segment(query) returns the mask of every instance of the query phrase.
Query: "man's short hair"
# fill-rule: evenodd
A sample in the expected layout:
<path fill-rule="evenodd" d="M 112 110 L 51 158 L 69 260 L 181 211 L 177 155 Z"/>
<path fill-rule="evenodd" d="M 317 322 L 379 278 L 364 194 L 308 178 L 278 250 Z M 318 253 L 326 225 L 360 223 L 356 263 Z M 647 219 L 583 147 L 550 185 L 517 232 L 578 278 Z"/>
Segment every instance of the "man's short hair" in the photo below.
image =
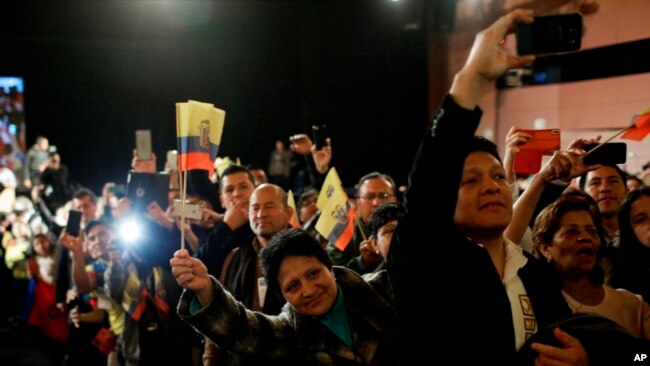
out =
<path fill-rule="evenodd" d="M 377 236 L 379 229 L 390 222 L 396 220 L 398 220 L 405 215 L 406 211 L 403 205 L 399 203 L 390 202 L 386 202 L 379 206 L 376 211 L 372 214 L 371 221 L 371 231 L 372 235 Z"/>
<path fill-rule="evenodd" d="M 301 192 L 297 201 L 297 209 L 299 209 L 302 207 L 304 200 L 305 200 L 310 197 L 319 195 L 319 193 L 315 188 L 311 187 L 307 187 Z"/>
<path fill-rule="evenodd" d="M 503 165 L 503 163 L 499 154 L 497 145 L 490 140 L 484 137 L 475 135 L 471 141 L 470 146 L 469 153 L 480 152 L 484 152 L 489 154 L 493 156 Z"/>
<path fill-rule="evenodd" d="M 376 171 L 365 175 L 360 178 L 355 188 L 357 197 L 360 189 L 364 182 L 373 179 L 382 179 L 388 181 L 392 188 L 393 194 L 397 194 L 397 188 L 395 183 L 392 177 L 386 174 L 381 173 Z"/>
<path fill-rule="evenodd" d="M 625 183 L 627 179 L 627 174 L 620 168 L 617 165 L 613 164 L 602 164 L 603 167 L 610 167 L 616 170 L 616 171 L 620 177 L 623 183 Z M 592 171 L 587 171 L 580 176 L 579 181 L 579 186 L 580 190 L 584 191 L 588 174 Z"/>
<path fill-rule="evenodd" d="M 77 199 L 81 199 L 87 196 L 91 198 L 92 202 L 95 203 L 97 202 L 97 198 L 94 192 L 87 188 L 81 188 L 74 192 L 73 198 Z"/>
<path fill-rule="evenodd" d="M 249 169 L 241 165 L 236 164 L 232 164 L 224 170 L 219 178 L 219 192 L 222 193 L 223 189 L 222 182 L 223 178 L 229 175 L 242 172 L 247 174 L 247 176 L 252 185 L 255 186 L 254 179 L 253 175 Z"/>
<path fill-rule="evenodd" d="M 274 291 L 281 296 L 281 292 L 277 277 L 279 269 L 284 259 L 289 256 L 296 256 L 313 257 L 322 263 L 330 270 L 334 263 L 319 241 L 307 232 L 300 229 L 289 228 L 281 231 L 272 237 L 267 247 L 263 248 L 260 252 L 260 262 L 265 279 L 268 285 L 269 290 Z"/>
<path fill-rule="evenodd" d="M 112 231 L 113 231 L 113 227 L 111 222 L 104 219 L 96 219 L 98 220 L 93 220 L 87 223 L 87 224 L 84 229 L 84 234 L 88 235 L 92 228 L 96 226 L 104 226 Z"/>

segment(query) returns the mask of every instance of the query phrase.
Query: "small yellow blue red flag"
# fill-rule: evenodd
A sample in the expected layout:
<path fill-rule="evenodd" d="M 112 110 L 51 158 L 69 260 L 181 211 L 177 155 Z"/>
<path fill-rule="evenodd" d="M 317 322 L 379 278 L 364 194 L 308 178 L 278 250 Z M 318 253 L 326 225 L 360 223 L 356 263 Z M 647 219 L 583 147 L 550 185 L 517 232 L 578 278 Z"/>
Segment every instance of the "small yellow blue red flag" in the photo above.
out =
<path fill-rule="evenodd" d="M 216 159 L 224 125 L 225 115 L 225 111 L 214 107 L 212 104 L 199 102 L 190 100 L 186 103 L 176 103 L 177 134 L 178 156 L 178 166 L 180 171 L 199 169 L 208 170 L 211 175 L 214 171 L 214 160 Z"/>

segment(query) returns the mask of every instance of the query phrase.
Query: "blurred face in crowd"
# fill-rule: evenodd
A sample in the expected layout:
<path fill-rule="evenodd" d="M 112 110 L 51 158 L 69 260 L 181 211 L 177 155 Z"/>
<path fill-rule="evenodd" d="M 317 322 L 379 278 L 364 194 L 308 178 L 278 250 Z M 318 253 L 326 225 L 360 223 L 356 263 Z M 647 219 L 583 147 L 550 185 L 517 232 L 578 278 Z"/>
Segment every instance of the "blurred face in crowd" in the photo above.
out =
<path fill-rule="evenodd" d="M 628 191 L 633 191 L 637 189 L 641 186 L 641 180 L 636 178 L 630 178 L 626 180 L 626 186 Z"/>
<path fill-rule="evenodd" d="M 540 250 L 547 259 L 553 259 L 556 269 L 562 273 L 581 275 L 588 274 L 593 268 L 597 262 L 596 254 L 600 245 L 600 240 L 596 226 L 588 210 L 576 210 L 574 211 L 569 211 L 563 214 L 558 230 L 554 234 L 551 244 L 542 243 Z"/>
<path fill-rule="evenodd" d="M 220 200 L 223 207 L 227 210 L 237 205 L 241 205 L 241 207 L 247 207 L 249 202 L 250 196 L 254 189 L 254 183 L 249 180 L 249 175 L 245 172 L 237 172 L 222 177 L 221 185 L 222 189 L 220 196 Z"/>
<path fill-rule="evenodd" d="M 302 224 L 307 221 L 315 215 L 319 211 L 316 205 L 318 198 L 318 194 L 313 194 L 315 195 L 308 196 L 302 199 L 300 204 L 299 213 L 299 219 Z"/>
<path fill-rule="evenodd" d="M 393 235 L 397 228 L 398 220 L 393 220 L 378 229 L 376 238 L 374 238 L 374 244 L 375 250 L 378 250 L 382 257 L 387 258 L 389 253 L 390 245 Z"/>
<path fill-rule="evenodd" d="M 641 243 L 645 246 L 650 248 L 650 196 L 642 195 L 630 206 L 630 222 L 634 232 Z"/>
<path fill-rule="evenodd" d="M 49 143 L 48 139 L 44 138 L 40 140 L 38 145 L 41 150 L 43 151 L 47 151 L 49 147 Z"/>
<path fill-rule="evenodd" d="M 252 176 L 253 174 L 254 182 L 255 186 L 259 186 L 259 185 L 264 183 L 268 183 L 268 178 L 265 173 L 266 172 L 262 169 L 250 169 Z"/>
<path fill-rule="evenodd" d="M 625 183 L 615 168 L 604 166 L 588 173 L 586 177 L 586 181 L 584 187 L 585 192 L 591 196 L 598 204 L 599 209 L 604 219 L 618 215 L 622 202 L 626 195 L 627 191 Z"/>
<path fill-rule="evenodd" d="M 55 153 L 49 158 L 50 168 L 56 170 L 60 169 L 61 163 L 61 159 L 59 154 L 57 153 Z"/>
<path fill-rule="evenodd" d="M 36 236 L 38 237 L 35 237 L 33 242 L 34 250 L 37 255 L 44 256 L 49 256 L 51 253 L 51 245 L 50 241 L 46 238 L 41 236 Z"/>
<path fill-rule="evenodd" d="M 252 231 L 259 237 L 269 239 L 281 230 L 286 228 L 293 213 L 291 208 L 285 205 L 283 201 L 283 192 L 281 188 L 277 186 L 269 184 L 264 184 L 255 189 L 250 198 L 249 219 Z"/>
<path fill-rule="evenodd" d="M 93 202 L 92 197 L 88 195 L 86 195 L 79 198 L 74 198 L 74 205 L 75 209 L 82 212 L 82 216 L 83 222 L 88 222 L 96 218 L 97 207 L 95 202 Z"/>
<path fill-rule="evenodd" d="M 87 235 L 88 245 L 91 255 L 95 258 L 102 256 L 108 257 L 108 252 L 109 246 L 113 238 L 113 234 L 111 230 L 107 226 L 103 225 L 94 225 L 89 231 Z"/>
<path fill-rule="evenodd" d="M 396 198 L 394 188 L 387 179 L 379 178 L 373 178 L 363 182 L 359 188 L 357 204 L 357 212 L 366 225 L 370 222 L 372 215 L 381 204 L 388 202 L 396 202 Z"/>
<path fill-rule="evenodd" d="M 315 257 L 295 256 L 287 256 L 282 262 L 279 269 L 277 277 L 281 292 L 286 301 L 295 308 L 298 313 L 309 316 L 321 316 L 327 313 L 332 307 L 336 299 L 337 293 L 337 288 L 334 273 Z"/>
<path fill-rule="evenodd" d="M 479 238 L 490 238 L 501 236 L 510 221 L 512 213 L 512 196 L 505 175 L 505 170 L 499 161 L 489 153 L 479 151 L 470 153 L 464 163 L 463 170 L 454 217 L 454 223 L 463 233 L 471 238 L 480 242 Z"/>

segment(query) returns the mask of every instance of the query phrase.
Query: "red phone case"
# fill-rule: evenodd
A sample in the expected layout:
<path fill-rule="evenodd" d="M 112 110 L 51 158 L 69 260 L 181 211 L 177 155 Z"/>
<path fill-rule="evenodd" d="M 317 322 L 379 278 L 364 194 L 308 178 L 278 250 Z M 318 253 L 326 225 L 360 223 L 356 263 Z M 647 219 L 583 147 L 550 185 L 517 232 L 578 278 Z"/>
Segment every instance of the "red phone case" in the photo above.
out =
<path fill-rule="evenodd" d="M 514 169 L 516 174 L 536 174 L 541 168 L 542 155 L 551 155 L 556 151 L 560 149 L 561 145 L 560 136 L 560 129 L 546 129 L 544 130 L 524 130 L 524 132 L 531 134 L 533 138 L 520 146 L 520 150 L 515 159 Z"/>

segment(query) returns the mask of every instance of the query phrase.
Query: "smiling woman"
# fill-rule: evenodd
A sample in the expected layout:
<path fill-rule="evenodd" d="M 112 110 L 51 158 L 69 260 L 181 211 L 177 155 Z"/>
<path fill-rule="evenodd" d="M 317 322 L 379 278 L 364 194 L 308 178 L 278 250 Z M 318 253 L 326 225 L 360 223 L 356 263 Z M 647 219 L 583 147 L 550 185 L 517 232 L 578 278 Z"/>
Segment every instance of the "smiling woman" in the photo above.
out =
<path fill-rule="evenodd" d="M 185 291 L 178 308 L 179 315 L 225 350 L 248 356 L 262 364 L 333 365 L 337 364 L 356 365 L 392 365 L 396 363 L 394 351 L 391 345 L 395 343 L 395 316 L 392 295 L 386 270 L 367 280 L 344 267 L 333 267 L 331 259 L 317 240 L 304 231 L 296 229 L 286 229 L 274 236 L 267 247 L 260 252 L 261 263 L 270 296 L 282 295 L 288 303 L 277 317 L 247 310 L 226 291 L 216 279 L 208 276 L 204 265 L 197 259 L 189 257 L 186 251 L 178 251 L 170 262 L 178 283 L 189 291 Z"/>

